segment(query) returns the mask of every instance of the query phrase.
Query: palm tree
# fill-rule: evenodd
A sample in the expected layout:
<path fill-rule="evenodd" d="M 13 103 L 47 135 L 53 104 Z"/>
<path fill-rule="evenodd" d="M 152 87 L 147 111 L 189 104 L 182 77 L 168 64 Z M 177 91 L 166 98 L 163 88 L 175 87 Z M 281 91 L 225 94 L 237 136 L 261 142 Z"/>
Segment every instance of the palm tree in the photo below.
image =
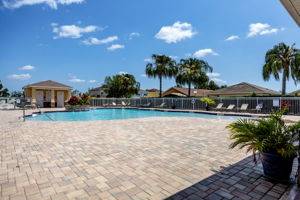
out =
<path fill-rule="evenodd" d="M 167 77 L 170 78 L 176 75 L 177 73 L 176 65 L 175 61 L 170 58 L 170 57 L 163 55 L 159 55 L 153 54 L 152 57 L 153 63 L 148 63 L 146 67 L 146 74 L 148 77 L 152 77 L 154 78 L 158 77 L 159 79 L 160 87 L 159 85 L 160 89 L 159 97 L 162 97 L 162 79 Z"/>
<path fill-rule="evenodd" d="M 188 95 L 190 98 L 191 94 L 191 86 L 192 84 L 196 84 L 200 82 L 205 82 L 205 84 L 208 80 L 208 76 L 207 78 L 206 72 L 212 72 L 213 68 L 205 61 L 194 58 L 190 58 L 188 59 L 181 59 L 180 63 L 178 65 L 178 69 L 179 71 L 177 76 L 176 77 L 176 83 L 179 84 L 187 84 L 188 86 Z"/>
<path fill-rule="evenodd" d="M 275 79 L 275 80 L 279 80 L 279 75 L 282 71 L 282 95 L 286 95 L 286 80 L 289 80 L 290 76 L 292 77 L 295 82 L 299 81 L 300 79 L 300 49 L 296 49 L 294 43 L 291 47 L 283 43 L 279 43 L 279 44 L 274 46 L 273 49 L 268 50 L 265 56 L 265 63 L 263 67 L 263 78 L 266 82 L 267 81 L 269 80 L 271 75 L 273 75 Z"/>

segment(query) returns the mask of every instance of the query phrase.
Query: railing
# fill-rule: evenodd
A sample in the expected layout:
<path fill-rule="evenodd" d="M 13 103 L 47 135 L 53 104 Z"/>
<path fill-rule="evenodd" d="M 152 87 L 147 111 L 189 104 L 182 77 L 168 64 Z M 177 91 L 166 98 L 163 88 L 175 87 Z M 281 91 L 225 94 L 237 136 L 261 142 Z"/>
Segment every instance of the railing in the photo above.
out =
<path fill-rule="evenodd" d="M 204 102 L 200 101 L 200 98 L 136 98 L 93 98 L 91 101 L 91 106 L 99 107 L 107 105 L 111 105 L 113 102 L 118 105 L 122 105 L 122 101 L 130 104 L 130 106 L 137 106 L 145 105 L 150 103 L 150 107 L 159 107 L 163 102 L 166 108 L 180 109 L 191 110 L 204 110 L 206 106 Z M 261 113 L 269 113 L 273 110 L 277 110 L 281 108 L 282 102 L 286 102 L 289 106 L 287 111 L 289 114 L 300 115 L 300 97 L 225 97 L 223 98 L 212 98 L 216 103 L 216 105 L 223 102 L 223 107 L 228 107 L 228 105 L 232 104 L 236 105 L 233 111 L 237 111 L 241 106 L 243 104 L 248 104 L 248 110 L 255 110 L 258 104 L 262 105 Z"/>
<path fill-rule="evenodd" d="M 31 100 L 30 98 L 20 97 L 0 97 L 0 110 L 3 109 L 22 109 L 24 106 L 29 105 L 31 104 Z"/>

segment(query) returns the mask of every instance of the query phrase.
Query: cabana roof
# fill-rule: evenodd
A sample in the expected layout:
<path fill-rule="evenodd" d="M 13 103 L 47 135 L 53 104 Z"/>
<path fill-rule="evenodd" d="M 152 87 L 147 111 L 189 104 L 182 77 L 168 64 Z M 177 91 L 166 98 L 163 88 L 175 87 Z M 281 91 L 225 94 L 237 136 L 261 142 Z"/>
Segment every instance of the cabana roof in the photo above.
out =
<path fill-rule="evenodd" d="M 44 81 L 31 84 L 28 85 L 23 87 L 23 89 L 33 87 L 51 88 L 60 88 L 71 89 L 73 88 L 69 86 L 61 83 L 56 82 L 51 80 L 46 80 L 48 81 Z"/>

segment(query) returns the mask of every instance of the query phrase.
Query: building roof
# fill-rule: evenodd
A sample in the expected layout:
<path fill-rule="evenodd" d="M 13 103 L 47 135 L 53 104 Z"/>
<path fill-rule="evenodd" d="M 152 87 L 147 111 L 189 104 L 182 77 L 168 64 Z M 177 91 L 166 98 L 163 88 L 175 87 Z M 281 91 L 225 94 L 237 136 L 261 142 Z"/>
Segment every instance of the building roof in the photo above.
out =
<path fill-rule="evenodd" d="M 300 1 L 298 0 L 281 0 L 281 2 L 292 17 L 298 25 L 300 28 Z"/>
<path fill-rule="evenodd" d="M 98 88 L 93 88 L 88 91 L 99 91 L 107 89 L 102 87 L 96 87 Z"/>
<path fill-rule="evenodd" d="M 36 87 L 40 87 L 55 88 L 69 88 L 69 89 L 73 88 L 67 85 L 56 82 L 51 80 L 46 80 L 48 81 L 44 81 L 31 84 L 23 87 L 23 88 Z"/>
<path fill-rule="evenodd" d="M 222 95 L 239 94 L 243 94 L 247 95 L 252 93 L 263 94 L 276 95 L 280 94 L 279 92 L 269 89 L 265 88 L 252 84 L 244 82 L 237 84 L 224 88 L 209 92 L 209 95 Z"/>
<path fill-rule="evenodd" d="M 172 95 L 186 97 L 184 96 L 188 96 L 188 88 L 181 88 L 177 87 L 174 87 L 170 88 L 162 94 L 164 95 L 162 96 L 169 95 L 170 95 L 170 90 L 174 90 L 175 91 L 171 93 Z M 191 88 L 191 96 L 205 96 L 210 92 L 213 90 L 201 89 L 197 89 Z"/>
<path fill-rule="evenodd" d="M 295 91 L 294 91 L 288 94 L 289 95 L 293 95 L 297 93 L 300 93 L 300 89 Z"/>
<path fill-rule="evenodd" d="M 159 92 L 160 90 L 154 88 L 152 89 L 146 89 L 147 92 Z"/>

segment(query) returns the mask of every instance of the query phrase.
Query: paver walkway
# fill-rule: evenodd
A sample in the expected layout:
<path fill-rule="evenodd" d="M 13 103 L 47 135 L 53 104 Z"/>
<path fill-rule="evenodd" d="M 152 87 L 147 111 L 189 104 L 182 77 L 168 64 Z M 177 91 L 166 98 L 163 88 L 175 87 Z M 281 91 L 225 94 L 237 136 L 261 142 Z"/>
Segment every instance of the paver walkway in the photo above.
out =
<path fill-rule="evenodd" d="M 219 171 L 215 174 L 207 178 L 202 180 L 195 184 L 171 196 L 166 200 L 180 200 L 184 199 L 191 200 L 200 200 L 204 199 L 211 200 L 231 199 L 236 200 L 245 200 L 256 199 L 270 200 L 285 199 L 283 200 L 291 199 L 295 199 L 294 195 L 284 195 L 286 191 L 292 187 L 292 185 L 290 185 L 273 182 L 265 178 L 262 174 L 262 168 L 261 163 L 254 165 L 252 155 L 240 161 Z M 295 159 L 295 164 L 294 169 L 292 173 L 291 178 L 295 178 L 294 175 L 296 174 L 297 162 Z"/>
<path fill-rule="evenodd" d="M 224 128 L 231 120 L 171 117 L 135 119 L 89 122 L 60 122 L 30 121 L 22 122 L 17 119 L 21 115 L 21 111 L 0 111 L 0 148 L 1 152 L 0 169 L 0 200 L 11 200 L 24 199 L 28 200 L 39 199 L 157 199 L 165 199 L 204 180 L 220 178 L 216 171 L 242 160 L 247 156 L 244 152 L 228 149 L 229 142 L 228 133 Z M 232 179 L 230 183 L 214 182 L 213 187 L 220 187 L 206 190 L 207 194 L 212 195 L 212 189 L 218 196 L 210 198 L 217 198 L 223 195 L 235 195 L 230 188 L 239 186 L 241 191 L 251 187 L 250 185 L 236 184 L 240 181 Z M 243 181 L 249 171 L 246 166 L 238 165 Z M 260 176 L 255 172 L 255 176 L 250 179 Z M 201 187 L 203 189 L 210 186 L 208 185 Z M 226 194 L 228 188 L 230 193 Z M 180 195 L 184 198 L 188 197 Z"/>

